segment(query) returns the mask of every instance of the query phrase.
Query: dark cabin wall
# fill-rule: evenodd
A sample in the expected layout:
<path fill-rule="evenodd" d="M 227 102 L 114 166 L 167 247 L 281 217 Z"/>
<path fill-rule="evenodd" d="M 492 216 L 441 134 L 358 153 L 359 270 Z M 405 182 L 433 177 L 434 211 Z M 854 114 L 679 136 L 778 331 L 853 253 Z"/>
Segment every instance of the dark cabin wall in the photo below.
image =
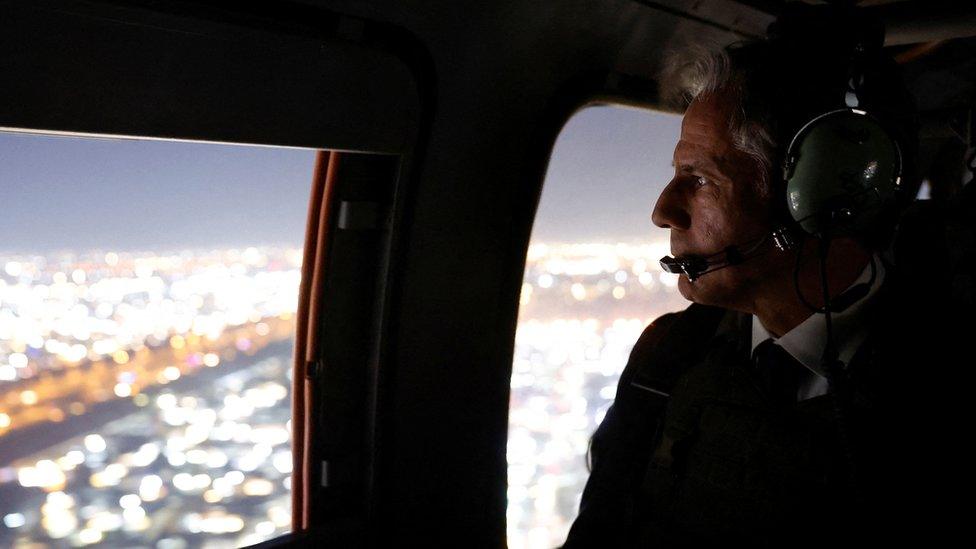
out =
<path fill-rule="evenodd" d="M 415 81 L 408 68 L 392 53 L 366 48 L 336 37 L 334 16 L 323 16 L 320 30 L 296 20 L 303 15 L 292 10 L 267 10 L 263 13 L 234 15 L 197 9 L 185 2 L 109 2 L 74 0 L 0 0 L 0 70 L 4 84 L 0 89 L 0 127 L 131 136 L 399 152 L 414 142 L 419 108 Z M 281 19 L 268 25 L 269 17 Z"/>

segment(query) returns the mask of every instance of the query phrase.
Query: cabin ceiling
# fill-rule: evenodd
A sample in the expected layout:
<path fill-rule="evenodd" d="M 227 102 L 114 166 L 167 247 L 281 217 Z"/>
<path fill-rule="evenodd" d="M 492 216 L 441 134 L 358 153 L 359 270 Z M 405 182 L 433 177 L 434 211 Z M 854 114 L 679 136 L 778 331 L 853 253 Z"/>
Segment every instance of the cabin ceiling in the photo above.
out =
<path fill-rule="evenodd" d="M 885 47 L 903 67 L 906 81 L 917 100 L 922 119 L 922 136 L 940 138 L 967 134 L 965 117 L 976 101 L 976 3 L 939 0 L 861 0 L 857 5 L 881 19 L 886 27 Z M 734 39 L 760 37 L 786 4 L 800 1 L 812 5 L 827 4 L 822 0 L 716 0 L 690 2 L 686 0 L 633 0 L 649 8 L 671 14 L 692 24 L 718 31 Z M 680 47 L 683 33 L 674 33 L 670 45 Z M 695 32 L 695 41 L 702 40 L 702 35 Z"/>
<path fill-rule="evenodd" d="M 886 45 L 892 46 L 967 37 L 976 35 L 976 6 L 971 2 L 955 2 L 939 0 L 862 0 L 853 3 L 879 17 L 886 25 Z M 689 17 L 699 17 L 749 36 L 759 36 L 764 33 L 765 27 L 782 9 L 784 5 L 801 1 L 812 6 L 830 3 L 849 3 L 845 0 L 830 2 L 819 0 L 718 0 L 708 2 L 680 0 L 634 0 L 640 3 L 663 10 L 672 10 L 685 13 Z"/>

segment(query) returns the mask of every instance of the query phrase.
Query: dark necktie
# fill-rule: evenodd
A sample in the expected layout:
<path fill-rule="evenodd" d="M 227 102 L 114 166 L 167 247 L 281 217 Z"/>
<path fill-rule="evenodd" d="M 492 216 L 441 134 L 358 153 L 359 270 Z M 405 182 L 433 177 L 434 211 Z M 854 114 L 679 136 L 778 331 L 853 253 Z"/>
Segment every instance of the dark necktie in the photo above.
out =
<path fill-rule="evenodd" d="M 754 353 L 753 364 L 755 368 L 760 387 L 770 398 L 773 403 L 778 406 L 792 406 L 796 403 L 798 385 L 801 373 L 805 367 L 780 346 L 775 344 L 772 339 L 767 339 L 758 345 Z"/>

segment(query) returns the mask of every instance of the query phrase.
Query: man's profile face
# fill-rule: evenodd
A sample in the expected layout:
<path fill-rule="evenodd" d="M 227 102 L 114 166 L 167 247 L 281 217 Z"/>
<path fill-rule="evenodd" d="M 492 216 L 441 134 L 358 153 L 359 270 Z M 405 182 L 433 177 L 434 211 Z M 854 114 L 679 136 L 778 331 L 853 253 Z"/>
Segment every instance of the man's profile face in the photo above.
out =
<path fill-rule="evenodd" d="M 684 254 L 708 255 L 721 251 L 730 245 L 746 243 L 770 231 L 769 197 L 763 195 L 758 166 L 746 153 L 735 149 L 728 127 L 730 104 L 725 95 L 720 92 L 697 97 L 689 106 L 683 118 L 680 137 L 673 154 L 675 175 L 662 192 L 653 210 L 652 220 L 656 226 L 670 229 L 671 254 L 676 256 Z M 679 277 L 678 288 L 683 297 L 698 303 L 748 309 L 750 296 L 755 287 L 770 275 L 770 267 L 765 260 L 769 255 L 704 275 L 693 282 L 683 275 Z"/>

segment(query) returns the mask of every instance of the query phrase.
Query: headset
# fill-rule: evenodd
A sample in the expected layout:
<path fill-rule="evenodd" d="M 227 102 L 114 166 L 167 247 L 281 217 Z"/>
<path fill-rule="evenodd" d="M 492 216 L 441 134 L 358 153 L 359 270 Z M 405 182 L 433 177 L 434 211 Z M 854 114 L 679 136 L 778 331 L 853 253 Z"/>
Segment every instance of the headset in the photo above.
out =
<path fill-rule="evenodd" d="M 769 242 L 781 251 L 797 250 L 797 261 L 793 273 L 794 288 L 800 300 L 815 313 L 824 313 L 827 336 L 821 362 L 828 381 L 828 392 L 834 395 L 834 412 L 839 439 L 847 457 L 850 487 L 856 502 L 864 501 L 857 482 L 856 462 L 847 427 L 851 397 L 833 336 L 831 312 L 840 310 L 867 294 L 876 276 L 872 258 L 870 281 L 856 286 L 831 301 L 827 280 L 827 252 L 831 239 L 837 237 L 861 237 L 869 234 L 888 218 L 888 211 L 902 200 L 903 152 L 896 134 L 872 110 L 872 106 L 862 92 L 871 57 L 883 46 L 884 31 L 880 24 L 847 11 L 847 30 L 852 30 L 846 91 L 833 107 L 810 118 L 792 135 L 783 157 L 781 174 L 789 220 L 775 224 L 772 231 L 709 255 L 666 256 L 659 261 L 664 271 L 685 275 L 692 281 L 706 274 L 758 257 L 770 249 Z M 799 270 L 803 244 L 810 235 L 819 241 L 820 274 L 824 306 L 818 309 L 808 302 L 800 291 Z"/>
<path fill-rule="evenodd" d="M 851 43 L 846 93 L 837 99 L 836 107 L 809 118 L 793 135 L 783 157 L 781 173 L 786 203 L 791 219 L 778 223 L 769 233 L 735 244 L 709 255 L 688 254 L 675 257 L 666 256 L 659 261 L 665 272 L 685 275 L 691 282 L 706 274 L 747 261 L 768 251 L 770 241 L 777 249 L 785 251 L 795 249 L 802 238 L 811 235 L 823 240 L 841 236 L 862 236 L 871 232 L 882 220 L 901 194 L 903 168 L 903 152 L 895 133 L 863 102 L 862 93 L 869 56 L 882 46 L 883 32 L 879 33 L 864 32 L 855 36 Z"/>

